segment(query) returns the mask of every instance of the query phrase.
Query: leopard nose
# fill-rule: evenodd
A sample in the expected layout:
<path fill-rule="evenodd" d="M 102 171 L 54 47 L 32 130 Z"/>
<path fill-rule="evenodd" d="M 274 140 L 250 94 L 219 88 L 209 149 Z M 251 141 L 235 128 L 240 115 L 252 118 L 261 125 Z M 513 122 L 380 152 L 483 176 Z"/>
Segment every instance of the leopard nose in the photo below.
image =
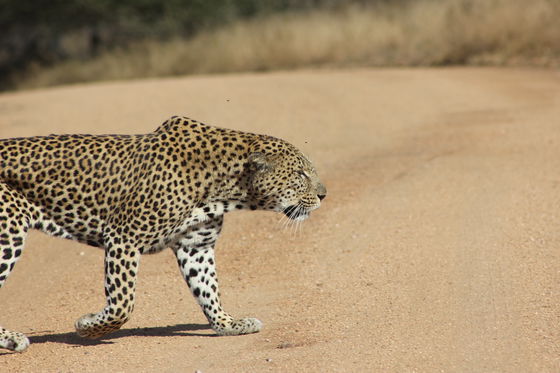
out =
<path fill-rule="evenodd" d="M 326 197 L 327 193 L 327 191 L 325 187 L 322 183 L 318 183 L 318 184 L 316 188 L 316 192 L 318 197 L 321 201 Z"/>

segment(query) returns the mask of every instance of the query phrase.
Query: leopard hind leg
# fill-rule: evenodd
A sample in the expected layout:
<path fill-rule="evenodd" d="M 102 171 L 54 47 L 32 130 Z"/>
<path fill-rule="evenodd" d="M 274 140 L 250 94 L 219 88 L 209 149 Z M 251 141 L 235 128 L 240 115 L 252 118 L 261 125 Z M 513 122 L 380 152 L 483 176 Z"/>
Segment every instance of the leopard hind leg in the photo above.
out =
<path fill-rule="evenodd" d="M 0 288 L 2 287 L 19 258 L 23 250 L 25 238 L 30 225 L 32 209 L 29 203 L 21 196 L 4 183 L 0 183 Z M 0 348 L 4 348 L 12 351 L 21 352 L 25 350 L 29 344 L 28 338 L 22 333 L 11 331 L 0 326 Z"/>

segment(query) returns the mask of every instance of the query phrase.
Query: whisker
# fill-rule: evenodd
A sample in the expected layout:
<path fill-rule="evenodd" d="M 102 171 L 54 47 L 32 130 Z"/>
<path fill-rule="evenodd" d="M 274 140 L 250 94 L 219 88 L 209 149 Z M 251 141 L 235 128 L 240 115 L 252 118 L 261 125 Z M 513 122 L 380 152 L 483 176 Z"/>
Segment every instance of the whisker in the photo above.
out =
<path fill-rule="evenodd" d="M 300 212 L 300 208 L 299 204 L 298 204 L 290 212 L 290 230 L 293 237 L 297 236 L 296 235 L 297 225 Z"/>
<path fill-rule="evenodd" d="M 289 230 L 293 237 L 298 237 L 303 231 L 303 221 L 307 214 L 307 209 L 301 202 L 296 205 L 290 207 L 286 209 L 282 215 L 278 220 L 277 223 L 282 229 Z"/>
<path fill-rule="evenodd" d="M 280 217 L 280 220 L 279 218 L 278 223 L 282 229 L 285 229 L 288 222 L 289 222 L 289 218 L 284 214 L 283 213 Z"/>
<path fill-rule="evenodd" d="M 301 222 L 299 219 L 303 214 L 304 213 L 304 209 L 302 205 L 298 204 L 296 208 L 294 209 L 294 213 L 293 236 L 296 237 L 298 236 L 298 232 L 300 225 L 301 227 Z"/>
<path fill-rule="evenodd" d="M 288 214 L 284 214 L 280 220 L 282 224 L 281 224 L 283 229 L 287 229 L 291 223 L 291 210 Z"/>

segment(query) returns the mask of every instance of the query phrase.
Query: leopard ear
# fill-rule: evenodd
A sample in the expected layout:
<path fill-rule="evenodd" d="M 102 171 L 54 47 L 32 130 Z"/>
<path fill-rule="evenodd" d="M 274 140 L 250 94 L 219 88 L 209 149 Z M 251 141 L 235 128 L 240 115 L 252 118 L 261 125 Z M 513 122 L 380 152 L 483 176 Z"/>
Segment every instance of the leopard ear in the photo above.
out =
<path fill-rule="evenodd" d="M 254 152 L 249 155 L 248 159 L 248 163 L 252 166 L 258 171 L 262 171 L 271 169 L 272 165 L 270 161 L 264 153 L 260 152 Z"/>

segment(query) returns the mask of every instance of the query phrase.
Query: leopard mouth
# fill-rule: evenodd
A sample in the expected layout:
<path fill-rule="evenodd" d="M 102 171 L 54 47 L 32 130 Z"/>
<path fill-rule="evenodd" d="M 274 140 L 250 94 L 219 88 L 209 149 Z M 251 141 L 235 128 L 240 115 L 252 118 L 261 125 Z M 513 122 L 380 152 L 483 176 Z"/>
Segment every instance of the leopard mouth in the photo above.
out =
<path fill-rule="evenodd" d="M 282 210 L 283 214 L 289 218 L 289 219 L 297 221 L 302 221 L 308 218 L 310 213 L 306 208 L 300 205 L 292 205 Z"/>

